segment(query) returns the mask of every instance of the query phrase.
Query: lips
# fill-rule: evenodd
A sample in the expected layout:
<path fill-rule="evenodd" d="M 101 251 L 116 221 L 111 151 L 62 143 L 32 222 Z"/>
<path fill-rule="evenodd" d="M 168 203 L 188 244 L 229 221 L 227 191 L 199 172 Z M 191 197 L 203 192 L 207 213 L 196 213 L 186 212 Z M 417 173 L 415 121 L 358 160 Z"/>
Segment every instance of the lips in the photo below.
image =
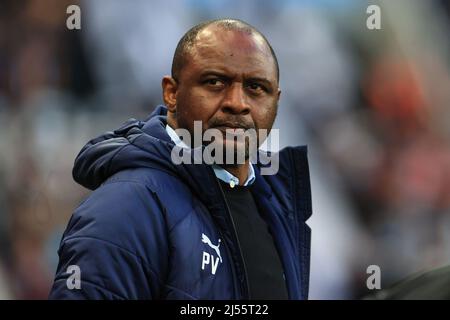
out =
<path fill-rule="evenodd" d="M 216 126 L 212 128 L 217 129 L 220 131 L 225 134 L 242 134 L 245 132 L 246 128 L 241 127 L 237 127 L 229 125 L 219 125 L 221 126 Z"/>
<path fill-rule="evenodd" d="M 226 130 L 235 131 L 240 129 L 245 130 L 247 129 L 240 127 L 229 126 L 225 126 L 221 125 L 222 126 L 216 126 L 213 128 L 221 130 Z"/>
<path fill-rule="evenodd" d="M 211 127 L 216 128 L 223 128 L 236 130 L 237 129 L 241 129 L 245 130 L 250 129 L 252 128 L 251 124 L 250 126 L 240 122 L 225 122 L 221 123 L 216 123 Z"/>

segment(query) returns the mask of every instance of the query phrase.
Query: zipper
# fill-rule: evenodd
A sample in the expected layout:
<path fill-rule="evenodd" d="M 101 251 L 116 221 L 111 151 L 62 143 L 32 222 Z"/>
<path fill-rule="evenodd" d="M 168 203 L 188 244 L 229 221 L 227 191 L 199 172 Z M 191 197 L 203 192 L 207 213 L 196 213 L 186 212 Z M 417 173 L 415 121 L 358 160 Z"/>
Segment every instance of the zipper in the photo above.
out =
<path fill-rule="evenodd" d="M 243 255 L 241 247 L 237 233 L 235 224 L 233 218 L 231 214 L 231 211 L 226 200 L 225 194 L 219 181 L 216 178 L 216 181 L 218 185 L 225 203 L 227 214 L 230 219 L 232 226 L 234 236 L 235 236 L 238 247 L 239 254 L 242 261 L 244 272 L 245 286 L 240 285 L 244 295 L 246 294 L 248 299 L 250 300 L 250 296 L 249 287 L 250 289 L 247 273 L 247 269 L 245 261 Z"/>

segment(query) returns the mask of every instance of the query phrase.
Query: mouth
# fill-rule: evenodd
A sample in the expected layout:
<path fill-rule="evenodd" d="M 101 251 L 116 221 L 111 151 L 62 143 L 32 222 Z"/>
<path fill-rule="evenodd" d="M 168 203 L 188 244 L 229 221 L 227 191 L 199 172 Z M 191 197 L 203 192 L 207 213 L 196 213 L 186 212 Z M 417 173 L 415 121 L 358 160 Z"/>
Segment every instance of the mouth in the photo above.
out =
<path fill-rule="evenodd" d="M 229 130 L 233 131 L 240 130 L 246 130 L 246 128 L 244 127 L 229 125 L 220 125 L 212 127 L 220 130 Z"/>
<path fill-rule="evenodd" d="M 239 135 L 244 134 L 244 132 L 248 129 L 244 127 L 235 126 L 231 125 L 220 125 L 218 126 L 214 126 L 213 128 L 218 130 L 222 132 L 225 136 L 227 134 L 234 135 Z"/>
<path fill-rule="evenodd" d="M 214 128 L 221 129 L 226 129 L 234 131 L 239 130 L 247 130 L 253 128 L 253 126 L 243 122 L 238 122 L 232 121 L 234 122 L 229 121 L 231 122 L 224 122 L 214 123 L 212 127 Z"/>

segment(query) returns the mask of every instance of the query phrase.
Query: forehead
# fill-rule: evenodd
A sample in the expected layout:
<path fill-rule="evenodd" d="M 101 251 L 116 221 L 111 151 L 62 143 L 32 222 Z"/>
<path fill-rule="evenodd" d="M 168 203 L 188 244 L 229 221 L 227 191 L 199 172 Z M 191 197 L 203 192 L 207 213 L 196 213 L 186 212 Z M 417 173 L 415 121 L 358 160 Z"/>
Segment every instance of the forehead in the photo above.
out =
<path fill-rule="evenodd" d="M 243 73 L 252 75 L 261 76 L 271 79 L 276 79 L 276 71 L 275 62 L 268 46 L 263 38 L 259 34 L 238 30 L 230 30 L 215 26 L 211 26 L 200 31 L 196 38 L 195 42 L 187 58 L 187 62 L 186 67 L 190 67 L 194 71 L 201 71 L 206 68 L 217 68 L 234 73 Z"/>

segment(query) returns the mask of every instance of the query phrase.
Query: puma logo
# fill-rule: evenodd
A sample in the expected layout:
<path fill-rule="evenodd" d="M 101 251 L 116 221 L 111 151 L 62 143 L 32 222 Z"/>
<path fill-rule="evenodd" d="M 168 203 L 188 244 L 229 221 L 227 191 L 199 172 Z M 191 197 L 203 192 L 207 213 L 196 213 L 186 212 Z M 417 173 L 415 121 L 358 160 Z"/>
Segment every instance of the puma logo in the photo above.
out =
<path fill-rule="evenodd" d="M 207 252 L 203 251 L 202 266 L 202 270 L 204 270 L 207 264 L 211 264 L 211 272 L 213 275 L 217 272 L 218 262 L 222 263 L 222 259 L 219 248 L 220 246 L 221 240 L 219 239 L 217 245 L 214 245 L 209 238 L 209 237 L 202 233 L 202 237 L 201 238 L 202 242 L 206 244 L 215 251 L 218 257 L 219 258 L 216 258 L 212 255 Z"/>
<path fill-rule="evenodd" d="M 215 250 L 219 258 L 221 263 L 222 263 L 222 260 L 219 248 L 221 241 L 219 238 L 218 243 L 217 245 L 213 245 L 210 239 L 206 235 L 202 233 L 202 242 L 209 245 L 211 248 Z"/>

